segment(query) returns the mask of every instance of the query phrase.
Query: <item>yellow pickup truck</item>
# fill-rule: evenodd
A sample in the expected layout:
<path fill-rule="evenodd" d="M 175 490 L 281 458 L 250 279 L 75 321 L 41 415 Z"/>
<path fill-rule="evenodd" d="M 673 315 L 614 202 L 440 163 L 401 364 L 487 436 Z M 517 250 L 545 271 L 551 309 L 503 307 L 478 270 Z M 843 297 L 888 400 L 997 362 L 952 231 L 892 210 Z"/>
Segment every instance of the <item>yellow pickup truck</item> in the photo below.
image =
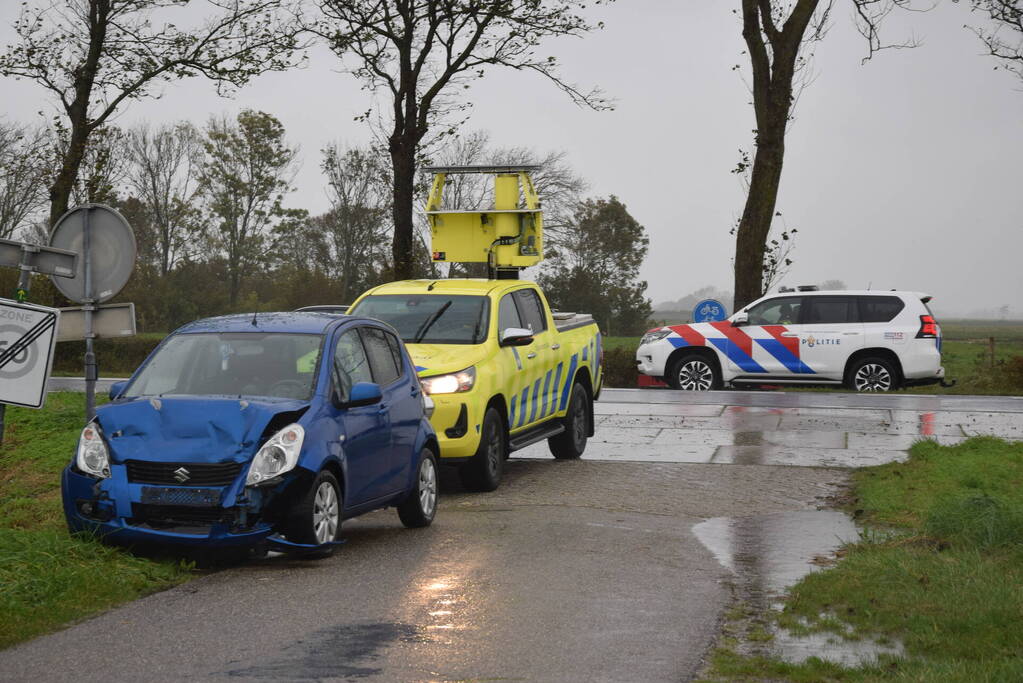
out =
<path fill-rule="evenodd" d="M 348 313 L 384 321 L 395 328 L 406 344 L 425 389 L 436 405 L 431 421 L 439 438 L 441 461 L 458 465 L 463 484 L 471 490 L 490 491 L 500 486 L 504 461 L 511 452 L 545 439 L 555 459 L 579 458 L 593 432 L 593 402 L 600 394 L 602 345 L 599 328 L 590 315 L 551 312 L 542 291 L 532 282 L 513 280 L 444 279 L 401 281 L 375 287 L 356 300 Z"/>

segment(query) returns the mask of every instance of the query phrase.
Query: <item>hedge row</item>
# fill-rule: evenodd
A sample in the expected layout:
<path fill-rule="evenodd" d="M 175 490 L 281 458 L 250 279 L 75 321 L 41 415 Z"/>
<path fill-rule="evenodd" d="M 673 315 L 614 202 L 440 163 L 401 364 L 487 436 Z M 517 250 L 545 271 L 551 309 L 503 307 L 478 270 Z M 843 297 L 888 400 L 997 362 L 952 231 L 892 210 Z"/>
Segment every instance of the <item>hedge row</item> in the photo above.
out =
<path fill-rule="evenodd" d="M 146 334 L 133 337 L 97 340 L 94 345 L 101 377 L 126 377 L 136 369 L 162 339 L 161 335 Z M 604 350 L 604 387 L 637 387 L 638 377 L 635 362 L 635 351 L 630 348 L 614 348 Z M 53 367 L 54 374 L 79 376 L 83 374 L 85 346 L 84 341 L 57 343 Z"/>
<path fill-rule="evenodd" d="M 625 388 L 635 388 L 638 383 L 638 372 L 636 366 L 636 353 L 634 348 L 613 348 L 604 350 L 603 361 L 603 383 L 604 387 Z"/>
<path fill-rule="evenodd" d="M 127 377 L 139 366 L 162 339 L 162 335 L 138 335 L 140 336 L 95 340 L 94 346 L 100 377 Z M 53 374 L 81 376 L 84 374 L 85 341 L 57 342 L 53 365 Z"/>

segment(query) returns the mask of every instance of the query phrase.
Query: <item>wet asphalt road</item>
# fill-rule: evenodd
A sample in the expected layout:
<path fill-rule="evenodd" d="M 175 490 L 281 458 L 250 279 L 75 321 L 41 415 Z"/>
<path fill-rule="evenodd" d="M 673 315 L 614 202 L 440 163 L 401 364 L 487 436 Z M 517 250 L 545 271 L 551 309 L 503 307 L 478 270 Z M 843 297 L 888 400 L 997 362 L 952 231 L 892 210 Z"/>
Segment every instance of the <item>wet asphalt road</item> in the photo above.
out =
<path fill-rule="evenodd" d="M 813 393 L 721 392 L 688 395 L 667 391 L 607 390 L 597 406 L 597 434 L 580 462 L 555 462 L 537 445 L 511 459 L 502 489 L 492 494 L 461 493 L 454 477 L 446 476 L 437 522 L 427 530 L 404 531 L 393 511 L 381 511 L 344 524 L 348 544 L 327 561 L 306 561 L 274 557 L 222 571 L 125 606 L 61 632 L 0 652 L 0 680 L 335 680 L 386 681 L 523 680 L 538 681 L 685 681 L 697 673 L 735 586 L 732 566 L 699 541 L 692 528 L 710 518 L 785 520 L 787 515 L 815 510 L 841 489 L 849 467 L 904 458 L 902 450 L 919 437 L 954 442 L 976 432 L 1023 439 L 1023 400 L 1010 398 L 878 396 Z"/>

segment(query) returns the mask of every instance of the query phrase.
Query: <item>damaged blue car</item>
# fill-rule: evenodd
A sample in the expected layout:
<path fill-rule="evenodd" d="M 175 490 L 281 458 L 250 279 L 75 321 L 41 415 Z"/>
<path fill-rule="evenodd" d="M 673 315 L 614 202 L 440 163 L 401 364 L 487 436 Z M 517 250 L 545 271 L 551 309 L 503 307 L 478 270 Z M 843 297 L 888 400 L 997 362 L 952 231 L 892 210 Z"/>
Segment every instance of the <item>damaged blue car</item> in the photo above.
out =
<path fill-rule="evenodd" d="M 62 479 L 63 504 L 70 531 L 92 530 L 106 540 L 128 544 L 168 544 L 221 548 L 267 545 L 273 548 L 327 554 L 338 543 L 342 520 L 376 509 L 393 505 L 405 527 L 425 527 L 433 521 L 437 505 L 437 440 L 428 420 L 433 404 L 421 388 L 416 371 L 401 341 L 387 325 L 370 319 L 310 312 L 223 316 L 189 323 L 165 339 L 128 381 L 111 387 L 111 400 L 82 431 L 77 450 Z"/>

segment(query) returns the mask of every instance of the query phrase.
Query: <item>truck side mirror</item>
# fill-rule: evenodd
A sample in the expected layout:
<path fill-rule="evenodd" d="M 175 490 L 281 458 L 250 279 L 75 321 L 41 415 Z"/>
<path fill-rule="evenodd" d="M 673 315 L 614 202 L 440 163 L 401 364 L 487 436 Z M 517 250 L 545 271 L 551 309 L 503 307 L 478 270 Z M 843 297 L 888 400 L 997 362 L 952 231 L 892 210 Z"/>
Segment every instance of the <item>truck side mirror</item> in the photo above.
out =
<path fill-rule="evenodd" d="M 500 346 L 525 346 L 533 343 L 533 332 L 524 328 L 507 328 L 500 334 Z"/>
<path fill-rule="evenodd" d="M 731 320 L 732 325 L 736 327 L 748 325 L 748 313 L 744 311 L 743 312 L 739 312 L 734 315 Z"/>

